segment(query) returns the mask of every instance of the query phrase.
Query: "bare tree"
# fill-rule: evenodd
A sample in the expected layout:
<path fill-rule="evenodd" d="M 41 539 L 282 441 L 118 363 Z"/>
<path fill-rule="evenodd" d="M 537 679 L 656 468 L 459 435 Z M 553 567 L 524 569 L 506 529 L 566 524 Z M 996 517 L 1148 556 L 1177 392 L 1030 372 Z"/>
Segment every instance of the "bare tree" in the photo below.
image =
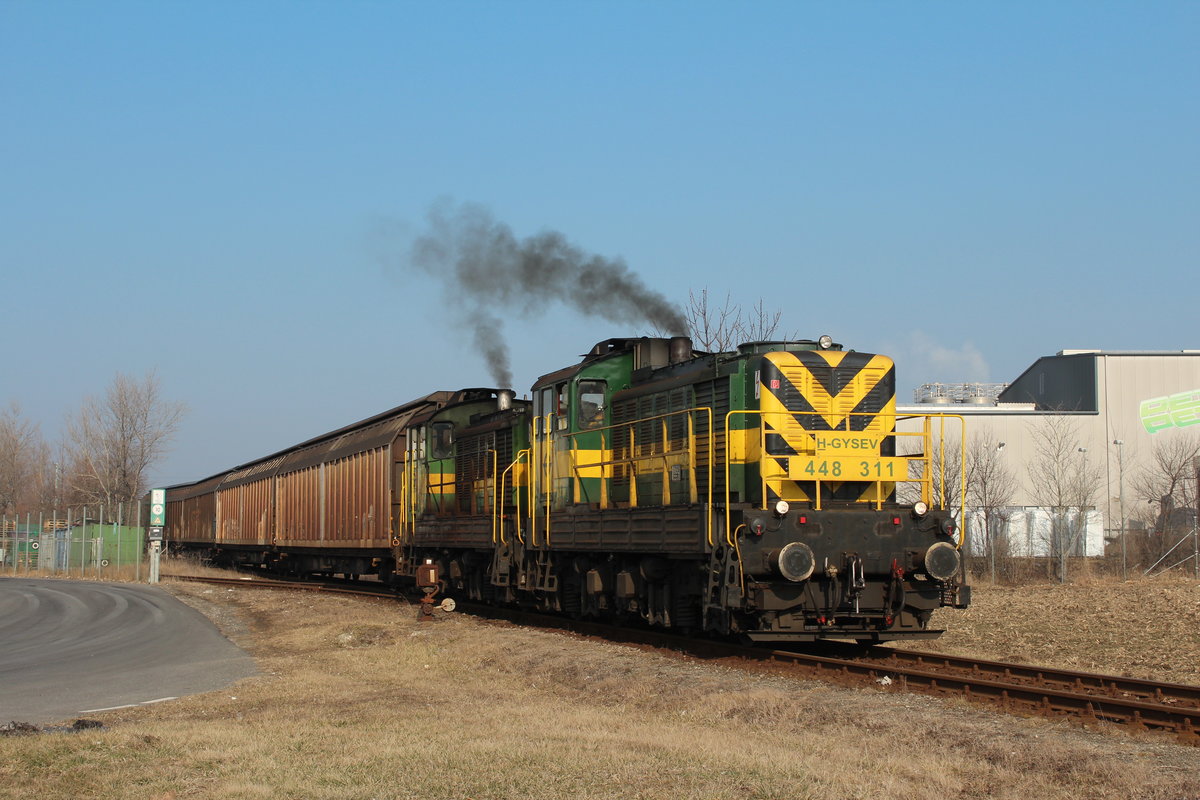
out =
<path fill-rule="evenodd" d="M 18 508 L 33 501 L 39 472 L 48 460 L 48 450 L 37 425 L 22 418 L 19 406 L 14 403 L 0 413 L 0 514 L 16 512 Z"/>
<path fill-rule="evenodd" d="M 30 505 L 35 509 L 52 512 L 57 509 L 65 508 L 67 498 L 64 493 L 67 488 L 64 467 L 68 460 L 63 445 L 59 442 L 56 454 L 48 445 L 39 463 L 33 486 L 33 495 Z"/>
<path fill-rule="evenodd" d="M 798 338 L 795 333 L 780 335 L 779 328 L 782 318 L 782 310 L 767 311 L 764 299 L 760 298 L 748 312 L 733 301 L 731 294 L 727 292 L 722 304 L 718 306 L 710 300 L 709 290 L 705 288 L 697 292 L 693 290 L 689 291 L 689 299 L 684 311 L 693 343 L 698 349 L 710 352 L 725 352 L 733 350 L 738 344 L 749 341 L 764 341 L 778 338 L 793 339 Z"/>
<path fill-rule="evenodd" d="M 764 341 L 779 339 L 790 341 L 799 338 L 798 332 L 779 333 L 783 310 L 767 311 L 763 298 L 759 298 L 755 304 L 744 316 L 742 327 L 742 338 L 746 341 Z"/>
<path fill-rule="evenodd" d="M 963 460 L 961 439 L 955 435 L 947 435 L 943 438 L 935 434 L 930 439 L 931 453 L 924 453 L 918 439 L 911 436 L 899 437 L 898 455 L 909 459 L 909 480 L 899 486 L 897 492 L 898 502 L 910 505 L 923 498 L 922 483 L 928 483 L 933 507 L 951 509 L 956 515 L 961 511 L 962 499 Z"/>
<path fill-rule="evenodd" d="M 77 415 L 67 422 L 66 444 L 71 460 L 71 477 L 73 488 L 89 502 L 132 502 L 145 493 L 147 469 L 163 455 L 185 412 L 185 404 L 165 400 L 157 376 L 152 370 L 140 381 L 120 373 L 114 379 L 103 398 L 88 397 Z"/>
<path fill-rule="evenodd" d="M 693 344 L 700 349 L 709 352 L 724 352 L 732 350 L 739 342 L 742 320 L 742 310 L 732 302 L 731 295 L 727 292 L 724 302 L 720 307 L 710 304 L 709 290 L 705 288 L 698 293 L 690 289 L 685 314 Z"/>
<path fill-rule="evenodd" d="M 1050 516 L 1050 526 L 1046 541 L 1052 562 L 1057 562 L 1059 582 L 1066 582 L 1068 557 L 1077 549 L 1086 531 L 1088 514 L 1093 508 L 1102 482 L 1102 469 L 1089 460 L 1087 450 L 1081 443 L 1078 424 L 1066 415 L 1049 415 L 1032 428 L 1034 452 L 1028 472 L 1032 487 L 1031 495 L 1036 503 L 1046 509 Z"/>
<path fill-rule="evenodd" d="M 1143 542 L 1144 556 L 1156 561 L 1170 548 L 1177 544 L 1181 535 L 1190 535 L 1195 524 L 1196 506 L 1196 459 L 1200 457 L 1200 436 L 1191 432 L 1174 431 L 1170 434 L 1161 433 L 1155 439 L 1150 461 L 1136 472 L 1131 483 L 1136 497 L 1151 509 L 1153 519 L 1146 519 L 1154 533 Z"/>
<path fill-rule="evenodd" d="M 939 443 L 935 439 L 931 459 L 932 496 L 935 507 L 947 508 L 961 515 L 963 495 L 963 450 L 961 440 L 958 436 L 948 436 Z"/>
<path fill-rule="evenodd" d="M 1017 486 L 1016 475 L 1003 460 L 1002 450 L 1006 443 L 996 441 L 993 431 L 986 431 L 969 439 L 967 448 L 966 487 L 968 503 L 974 513 L 982 514 L 985 543 L 985 553 L 989 560 L 992 582 L 996 580 L 998 558 L 1002 573 L 1009 572 L 1006 568 L 1010 561 L 1006 533 L 1009 514 L 1008 508 L 1016 491 Z"/>

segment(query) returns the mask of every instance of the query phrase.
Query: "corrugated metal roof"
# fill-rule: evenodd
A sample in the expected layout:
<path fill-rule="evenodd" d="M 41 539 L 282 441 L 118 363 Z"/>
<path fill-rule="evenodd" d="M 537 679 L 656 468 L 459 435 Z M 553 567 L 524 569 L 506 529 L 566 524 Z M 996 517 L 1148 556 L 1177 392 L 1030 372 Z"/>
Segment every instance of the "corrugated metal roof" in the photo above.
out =
<path fill-rule="evenodd" d="M 349 431 L 335 438 L 319 441 L 314 445 L 299 448 L 286 457 L 278 472 L 284 474 L 385 446 L 393 442 L 418 414 L 423 411 L 425 407 L 416 407 L 408 409 L 393 417 L 361 429 Z"/>
<path fill-rule="evenodd" d="M 185 499 L 201 495 L 218 488 L 230 488 L 248 483 L 266 476 L 290 471 L 377 447 L 393 440 L 404 427 L 420 415 L 454 401 L 462 392 L 437 391 L 368 418 L 300 443 L 257 460 L 236 466 L 232 469 L 191 484 L 179 484 L 167 488 L 169 500 Z"/>
<path fill-rule="evenodd" d="M 401 413 L 406 413 L 419 410 L 430 405 L 444 405 L 456 399 L 460 392 L 438 391 L 347 426 L 313 438 L 281 452 L 287 453 L 297 449 L 304 448 L 340 437 L 346 434 L 388 419 Z"/>
<path fill-rule="evenodd" d="M 228 473 L 223 473 L 192 484 L 180 484 L 166 489 L 168 502 L 184 500 L 210 493 L 215 490 Z"/>
<path fill-rule="evenodd" d="M 272 476 L 276 473 L 278 467 L 284 460 L 284 456 L 280 455 L 268 460 L 255 463 L 247 467 L 235 470 L 227 475 L 218 488 L 222 490 L 230 489 Z"/>

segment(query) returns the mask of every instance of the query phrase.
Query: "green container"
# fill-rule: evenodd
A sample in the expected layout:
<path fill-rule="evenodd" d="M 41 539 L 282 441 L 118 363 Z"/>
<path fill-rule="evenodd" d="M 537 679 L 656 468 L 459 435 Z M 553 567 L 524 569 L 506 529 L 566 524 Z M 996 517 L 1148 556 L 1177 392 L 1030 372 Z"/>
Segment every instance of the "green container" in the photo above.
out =
<path fill-rule="evenodd" d="M 109 524 L 88 524 L 72 528 L 70 532 L 70 567 L 112 567 L 136 564 L 140 559 L 144 542 L 144 532 L 142 528 Z"/>

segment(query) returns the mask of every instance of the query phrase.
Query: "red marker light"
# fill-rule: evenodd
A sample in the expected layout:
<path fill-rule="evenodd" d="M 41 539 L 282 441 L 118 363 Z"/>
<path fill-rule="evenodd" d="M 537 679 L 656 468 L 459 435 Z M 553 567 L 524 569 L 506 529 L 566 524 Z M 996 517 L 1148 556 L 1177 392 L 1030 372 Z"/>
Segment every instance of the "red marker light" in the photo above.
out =
<path fill-rule="evenodd" d="M 807 522 L 807 517 L 805 516 L 800 516 L 798 520 L 799 524 L 806 524 Z"/>
<path fill-rule="evenodd" d="M 893 525 L 898 526 L 902 525 L 901 524 L 901 518 L 898 516 L 896 516 L 892 518 Z"/>

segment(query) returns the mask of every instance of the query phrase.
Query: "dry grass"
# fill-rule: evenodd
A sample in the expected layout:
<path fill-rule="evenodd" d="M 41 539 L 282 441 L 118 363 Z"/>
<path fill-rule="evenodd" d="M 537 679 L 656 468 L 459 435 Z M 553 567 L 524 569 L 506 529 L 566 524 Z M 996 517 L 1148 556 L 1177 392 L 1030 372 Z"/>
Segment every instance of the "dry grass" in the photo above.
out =
<path fill-rule="evenodd" d="M 84 567 L 74 566 L 67 570 L 30 569 L 21 564 L 15 571 L 11 565 L 0 567 L 0 577 L 10 577 L 34 579 L 43 579 L 47 578 L 115 582 L 125 582 L 146 581 L 149 574 L 148 561 L 139 565 L 135 564 L 101 567 L 94 565 L 88 565 Z"/>
<path fill-rule="evenodd" d="M 620 646 L 455 616 L 418 624 L 413 608 L 385 601 L 176 584 L 172 589 L 209 615 L 255 655 L 263 674 L 221 692 L 102 715 L 109 729 L 70 735 L 0 738 L 0 796 L 47 799 L 88 796 L 154 798 L 610 798 L 889 798 L 908 795 L 973 798 L 1179 798 L 1200 796 L 1200 752 L 1157 738 L 1132 739 L 1035 719 L 1020 719 L 922 696 L 846 690 L 648 653 Z"/>
<path fill-rule="evenodd" d="M 949 626 L 941 640 L 911 644 L 915 648 L 1011 661 L 1200 685 L 1200 581 L 1179 575 L 1129 580 L 1098 578 L 1067 584 L 1050 583 L 1010 586 L 975 583 L 971 608 L 960 612 L 943 611 L 935 619 L 936 624 Z"/>

